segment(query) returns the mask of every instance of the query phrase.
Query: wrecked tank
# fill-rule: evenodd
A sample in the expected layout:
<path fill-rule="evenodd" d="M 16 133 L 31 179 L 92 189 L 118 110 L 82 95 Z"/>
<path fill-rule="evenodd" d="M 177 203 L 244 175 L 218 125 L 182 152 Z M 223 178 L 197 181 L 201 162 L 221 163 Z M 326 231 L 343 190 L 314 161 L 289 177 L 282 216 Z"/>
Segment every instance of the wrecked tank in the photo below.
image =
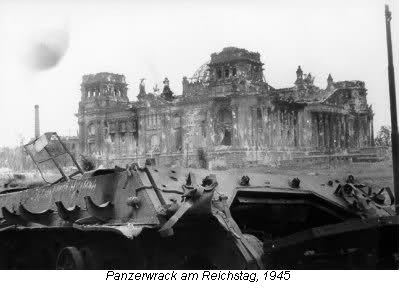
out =
<path fill-rule="evenodd" d="M 351 175 L 346 181 L 337 180 L 322 187 L 320 177 L 314 176 L 300 179 L 289 176 L 265 174 L 251 174 L 240 176 L 224 171 L 211 172 L 199 169 L 171 168 L 130 164 L 125 168 L 101 169 L 84 172 L 56 133 L 47 133 L 24 147 L 38 166 L 49 162 L 59 170 L 61 177 L 41 187 L 6 190 L 0 193 L 0 269 L 254 269 L 398 269 L 398 217 L 394 209 L 394 196 L 388 187 L 376 193 L 359 184 L 355 184 Z M 66 157 L 71 159 L 77 170 L 66 173 L 62 163 Z"/>

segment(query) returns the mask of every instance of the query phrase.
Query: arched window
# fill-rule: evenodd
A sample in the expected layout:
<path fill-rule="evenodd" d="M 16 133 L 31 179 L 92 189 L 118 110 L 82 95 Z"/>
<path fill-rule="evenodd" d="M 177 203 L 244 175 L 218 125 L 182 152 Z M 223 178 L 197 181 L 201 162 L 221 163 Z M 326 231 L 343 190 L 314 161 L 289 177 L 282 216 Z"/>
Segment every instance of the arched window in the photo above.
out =
<path fill-rule="evenodd" d="M 217 78 L 220 79 L 222 78 L 222 73 L 221 69 L 217 69 Z"/>
<path fill-rule="evenodd" d="M 95 149 L 95 144 L 93 143 L 89 143 L 88 146 L 88 150 L 90 154 L 94 153 Z"/>
<path fill-rule="evenodd" d="M 229 70 L 227 67 L 225 70 L 225 78 L 228 78 L 229 76 Z"/>
<path fill-rule="evenodd" d="M 178 152 L 182 150 L 182 117 L 177 114 L 176 113 L 173 117 L 173 122 L 175 145 L 175 151 L 179 151 Z"/>
<path fill-rule="evenodd" d="M 205 138 L 207 135 L 206 120 L 202 120 L 201 123 L 201 133 L 203 138 Z"/>
<path fill-rule="evenodd" d="M 262 126 L 262 112 L 261 108 L 257 108 L 257 126 L 259 130 Z"/>
<path fill-rule="evenodd" d="M 223 145 L 230 146 L 232 143 L 232 111 L 225 108 L 218 110 L 218 118 L 219 122 L 218 126 L 220 133 L 222 136 L 222 140 L 220 144 Z"/>
<path fill-rule="evenodd" d="M 88 125 L 88 135 L 90 136 L 94 136 L 96 134 L 95 125 L 92 123 Z"/>
<path fill-rule="evenodd" d="M 226 124 L 231 124 L 232 122 L 232 112 L 229 110 L 225 108 L 224 109 L 220 109 L 218 113 L 219 119 L 220 122 Z"/>
<path fill-rule="evenodd" d="M 155 152 L 159 151 L 160 141 L 159 137 L 156 135 L 152 135 L 150 142 L 151 147 L 151 151 L 154 152 Z"/>
<path fill-rule="evenodd" d="M 123 120 L 120 124 L 120 131 L 122 132 L 126 132 L 127 130 L 126 122 L 124 121 Z"/>
<path fill-rule="evenodd" d="M 181 121 L 181 117 L 177 114 L 176 113 L 173 117 L 173 126 L 174 128 L 178 128 L 182 126 Z"/>

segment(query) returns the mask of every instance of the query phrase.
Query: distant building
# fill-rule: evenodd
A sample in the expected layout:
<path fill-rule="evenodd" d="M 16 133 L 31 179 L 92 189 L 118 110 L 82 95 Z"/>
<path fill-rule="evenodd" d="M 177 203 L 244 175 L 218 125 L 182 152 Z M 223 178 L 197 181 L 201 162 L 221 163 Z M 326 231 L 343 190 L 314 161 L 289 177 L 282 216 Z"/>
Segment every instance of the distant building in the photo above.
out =
<path fill-rule="evenodd" d="M 192 166 L 223 167 L 236 167 L 255 162 L 267 164 L 296 155 L 319 154 L 346 152 L 373 145 L 373 112 L 366 99 L 367 90 L 363 81 L 350 81 L 334 82 L 332 76 L 328 75 L 326 88 L 322 89 L 315 86 L 313 75 L 304 73 L 299 65 L 293 87 L 280 89 L 273 88 L 265 80 L 263 74 L 263 64 L 260 60 L 260 54 L 229 46 L 218 53 L 213 53 L 209 62 L 198 69 L 192 78 L 183 78 L 183 93 L 175 96 L 167 78 L 164 81 L 164 88 L 160 91 L 156 88 L 147 93 L 142 79 L 138 101 L 130 102 L 127 96 L 127 84 L 123 75 L 104 73 L 83 76 L 81 87 L 82 96 L 78 113 L 80 151 L 86 154 L 93 154 L 116 163 L 124 163 L 153 157 L 158 164 L 177 164 Z"/>

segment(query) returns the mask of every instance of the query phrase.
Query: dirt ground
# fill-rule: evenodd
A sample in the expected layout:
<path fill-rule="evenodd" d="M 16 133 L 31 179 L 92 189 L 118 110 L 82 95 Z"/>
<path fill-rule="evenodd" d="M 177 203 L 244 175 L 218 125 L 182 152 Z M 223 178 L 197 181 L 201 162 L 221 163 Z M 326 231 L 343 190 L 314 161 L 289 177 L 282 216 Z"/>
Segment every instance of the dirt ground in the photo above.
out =
<path fill-rule="evenodd" d="M 315 166 L 317 165 L 301 166 L 296 166 L 275 168 L 263 167 L 252 167 L 248 169 L 250 172 L 285 174 L 283 175 L 300 176 L 313 175 L 320 176 L 328 180 L 336 180 L 344 181 L 350 174 L 354 176 L 357 183 L 361 183 L 376 188 L 389 187 L 393 190 L 393 170 L 391 161 L 381 161 L 383 162 L 369 163 L 360 163 L 334 164 L 334 163 Z"/>
<path fill-rule="evenodd" d="M 247 168 L 237 169 L 231 169 L 236 172 L 239 171 L 244 173 L 263 173 L 278 174 L 301 177 L 302 176 L 312 175 L 319 176 L 325 180 L 336 180 L 344 181 L 349 174 L 354 175 L 356 183 L 362 183 L 372 187 L 374 189 L 378 189 L 389 186 L 393 191 L 393 180 L 392 161 L 382 161 L 384 162 L 370 163 L 362 163 L 332 164 L 302 166 L 278 167 L 256 166 Z M 17 183 L 21 186 L 28 186 L 32 184 L 38 185 L 43 182 L 39 174 L 30 173 L 23 177 L 12 181 L 14 184 Z M 0 191 L 5 189 L 4 185 L 10 182 L 10 178 L 0 178 Z"/>

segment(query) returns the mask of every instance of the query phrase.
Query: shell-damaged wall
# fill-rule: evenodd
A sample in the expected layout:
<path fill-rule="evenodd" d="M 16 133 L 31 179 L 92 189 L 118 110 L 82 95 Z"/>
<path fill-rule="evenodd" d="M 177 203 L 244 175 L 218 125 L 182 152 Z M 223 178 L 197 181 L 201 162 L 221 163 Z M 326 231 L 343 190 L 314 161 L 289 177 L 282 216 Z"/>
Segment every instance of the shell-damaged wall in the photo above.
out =
<path fill-rule="evenodd" d="M 201 67 L 192 78 L 183 77 L 183 95 L 174 95 L 166 77 L 163 92 L 146 93 L 144 82 L 141 83 L 138 101 L 128 102 L 126 95 L 127 85 L 123 76 L 105 73 L 84 76 L 82 84 L 82 98 L 78 113 L 80 149 L 84 154 L 94 154 L 104 161 L 121 165 L 136 161 L 143 162 L 147 159 L 158 164 L 219 168 L 238 167 L 253 163 L 274 165 L 281 160 L 309 154 L 344 153 L 373 145 L 373 115 L 371 107 L 367 104 L 365 83 L 357 81 L 334 82 L 330 74 L 325 90 L 314 86 L 312 74 L 303 74 L 300 65 L 297 69 L 293 88 L 275 89 L 268 84 L 263 77 L 263 64 L 260 60 L 260 55 L 243 49 L 226 48 L 219 53 L 212 54 L 209 62 Z"/>

